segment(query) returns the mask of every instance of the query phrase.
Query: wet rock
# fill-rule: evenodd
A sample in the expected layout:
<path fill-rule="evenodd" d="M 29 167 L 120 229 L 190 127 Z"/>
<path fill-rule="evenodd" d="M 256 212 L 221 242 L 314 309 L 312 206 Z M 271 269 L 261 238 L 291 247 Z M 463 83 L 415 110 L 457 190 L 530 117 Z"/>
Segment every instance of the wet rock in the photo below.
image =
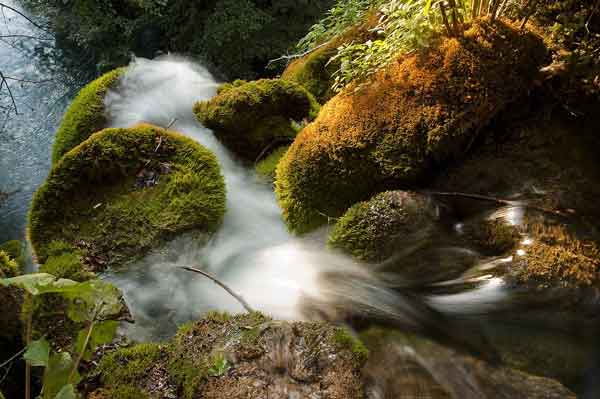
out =
<path fill-rule="evenodd" d="M 538 377 L 508 368 L 493 366 L 469 356 L 459 354 L 449 349 L 422 338 L 388 330 L 373 328 L 360 335 L 371 350 L 371 355 L 365 367 L 365 373 L 369 381 L 367 388 L 369 398 L 391 397 L 395 398 L 414 397 L 437 399 L 456 398 L 466 399 L 497 398 L 515 399 L 520 398 L 527 399 L 576 398 L 575 394 L 554 380 Z"/>
<path fill-rule="evenodd" d="M 293 323 L 272 321 L 259 314 L 232 316 L 224 314 L 211 314 L 201 321 L 182 328 L 175 338 L 164 344 L 146 344 L 118 350 L 104 356 L 97 370 L 88 378 L 92 384 L 96 380 L 96 386 L 88 385 L 88 398 L 110 398 L 126 392 L 131 395 L 167 398 L 255 398 L 264 397 L 285 399 L 314 397 L 337 399 L 364 398 L 360 370 L 366 359 L 366 349 L 345 330 L 325 324 L 297 322 Z"/>
<path fill-rule="evenodd" d="M 428 196 L 412 192 L 402 191 L 391 191 L 378 194 L 368 201 L 358 203 L 350 208 L 336 223 L 329 237 L 329 245 L 349 253 L 361 260 L 371 262 L 380 262 L 399 252 L 406 251 L 413 251 L 427 244 L 436 223 L 440 215 L 440 210 L 437 204 Z"/>

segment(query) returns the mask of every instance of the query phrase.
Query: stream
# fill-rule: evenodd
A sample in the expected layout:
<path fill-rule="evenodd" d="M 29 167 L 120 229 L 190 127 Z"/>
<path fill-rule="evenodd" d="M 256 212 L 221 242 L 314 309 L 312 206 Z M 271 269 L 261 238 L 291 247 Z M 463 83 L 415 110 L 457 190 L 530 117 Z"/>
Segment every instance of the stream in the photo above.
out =
<path fill-rule="evenodd" d="M 579 367 L 574 373 L 585 374 L 595 345 L 555 326 L 544 317 L 517 316 L 535 294 L 527 295 L 513 289 L 492 271 L 512 263 L 512 258 L 488 258 L 454 243 L 435 249 L 430 260 L 422 260 L 424 274 L 434 270 L 440 257 L 447 264 L 459 263 L 468 257 L 468 267 L 433 281 L 433 290 L 415 293 L 412 286 L 400 276 L 372 269 L 326 247 L 327 227 L 301 239 L 289 234 L 282 220 L 272 187 L 258 180 L 253 171 L 236 160 L 209 130 L 199 124 L 192 112 L 195 101 L 209 99 L 215 94 L 218 83 L 205 68 L 187 59 L 175 56 L 166 56 L 155 60 L 135 59 L 118 86 L 105 97 L 110 127 L 129 127 L 143 122 L 171 128 L 194 139 L 215 153 L 220 163 L 227 187 L 227 212 L 220 230 L 204 245 L 187 236 L 180 237 L 120 270 L 108 270 L 102 277 L 120 287 L 136 321 L 122 326 L 122 332 L 135 341 L 164 340 L 173 335 L 179 326 L 213 310 L 239 312 L 244 310 L 235 299 L 209 280 L 182 270 L 180 266 L 198 267 L 210 272 L 237 291 L 255 308 L 277 319 L 346 321 L 353 318 L 374 321 L 444 339 L 482 351 L 497 345 L 522 345 L 516 351 L 525 352 L 530 342 L 542 342 L 565 359 L 566 367 Z M 12 193 L 0 207 L 0 241 L 24 238 L 27 211 L 33 194 L 50 170 L 50 150 L 56 129 L 67 105 L 83 82 L 77 77 L 65 76 L 48 55 L 54 42 L 46 36 L 43 42 L 0 38 L 0 63 L 4 73 L 38 83 L 15 82 L 11 84 L 20 115 L 2 113 L 0 136 L 0 190 Z M 2 34 L 40 35 L 39 31 L 6 9 Z M 440 229 L 447 243 L 459 235 L 462 221 L 448 218 Z M 518 223 L 523 208 L 495 209 L 508 223 Z M 469 334 L 475 330 L 490 333 L 494 338 L 480 345 Z M 539 300 L 541 313 L 552 309 L 554 302 Z M 525 252 L 528 243 L 525 236 L 522 243 Z"/>

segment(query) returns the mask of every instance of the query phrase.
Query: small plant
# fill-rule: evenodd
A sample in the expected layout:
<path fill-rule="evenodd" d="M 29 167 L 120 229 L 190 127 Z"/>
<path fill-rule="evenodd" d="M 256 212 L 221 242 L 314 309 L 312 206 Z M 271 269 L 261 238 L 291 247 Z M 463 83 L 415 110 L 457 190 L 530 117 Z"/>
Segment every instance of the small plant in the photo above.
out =
<path fill-rule="evenodd" d="M 208 371 L 209 375 L 214 377 L 218 377 L 223 375 L 227 373 L 231 366 L 226 358 L 224 354 L 219 352 L 212 356 L 211 361 L 211 366 Z"/>
<path fill-rule="evenodd" d="M 44 273 L 36 273 L 0 280 L 0 285 L 19 287 L 25 291 L 29 305 L 26 314 L 26 350 L 23 356 L 26 362 L 26 398 L 30 398 L 31 367 L 44 367 L 42 399 L 76 399 L 75 386 L 80 380 L 78 369 L 82 360 L 90 360 L 97 346 L 110 342 L 114 337 L 118 324 L 118 319 L 126 310 L 119 290 L 111 284 L 98 280 L 92 280 L 81 283 L 65 279 L 58 279 L 52 275 Z M 50 342 L 43 336 L 36 340 L 32 340 L 33 314 L 37 306 L 42 304 L 45 298 L 50 295 L 62 298 L 65 304 L 65 317 L 74 322 L 85 327 L 77 334 L 77 338 L 71 348 L 58 352 L 52 351 Z"/>

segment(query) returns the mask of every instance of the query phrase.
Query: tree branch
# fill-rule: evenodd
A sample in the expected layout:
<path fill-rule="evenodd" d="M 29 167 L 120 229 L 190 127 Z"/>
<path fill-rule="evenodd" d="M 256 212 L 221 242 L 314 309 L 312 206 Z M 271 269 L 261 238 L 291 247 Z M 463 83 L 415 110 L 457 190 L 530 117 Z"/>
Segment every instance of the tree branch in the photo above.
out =
<path fill-rule="evenodd" d="M 270 60 L 267 65 L 267 68 L 273 63 L 284 60 L 288 61 L 293 59 L 300 58 L 304 57 L 304 56 L 309 54 L 326 45 L 330 42 L 328 41 L 327 41 L 313 48 L 301 53 L 290 55 L 285 55 L 275 59 Z"/>
<path fill-rule="evenodd" d="M 24 18 L 34 26 L 39 29 L 45 32 L 50 33 L 50 32 L 40 25 L 35 22 L 30 18 L 22 12 L 4 3 L 0 2 L 0 8 L 5 8 L 10 10 Z"/>
<path fill-rule="evenodd" d="M 12 91 L 4 74 L 0 71 L 0 92 L 4 85 L 6 86 L 9 96 L 10 97 L 16 114 L 19 115 L 18 109 Z"/>
<path fill-rule="evenodd" d="M 236 293 L 226 285 L 219 280 L 215 277 L 208 273 L 202 270 L 186 266 L 182 266 L 179 268 L 189 271 L 200 274 L 207 278 L 211 280 L 215 283 L 220 286 L 238 301 L 244 308 L 248 313 L 252 313 L 256 311 L 243 299 L 243 297 Z"/>

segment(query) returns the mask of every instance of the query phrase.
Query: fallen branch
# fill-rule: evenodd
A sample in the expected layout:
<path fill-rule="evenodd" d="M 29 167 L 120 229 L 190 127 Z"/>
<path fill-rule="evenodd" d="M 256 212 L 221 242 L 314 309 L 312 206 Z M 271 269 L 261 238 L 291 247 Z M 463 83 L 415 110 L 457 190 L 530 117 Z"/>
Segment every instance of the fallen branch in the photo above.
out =
<path fill-rule="evenodd" d="M 238 301 L 244 308 L 248 313 L 252 313 L 256 311 L 243 299 L 243 297 L 236 293 L 225 284 L 207 272 L 202 270 L 191 267 L 185 266 L 180 266 L 180 268 L 189 271 L 200 274 L 204 276 L 211 280 L 215 283 L 220 286 Z"/>
<path fill-rule="evenodd" d="M 493 202 L 500 205 L 507 206 L 519 206 L 524 208 L 565 217 L 571 216 L 576 212 L 569 209 L 565 211 L 541 207 L 527 204 L 521 201 L 515 201 L 494 197 L 478 194 L 455 192 L 424 191 L 424 193 L 434 196 L 457 197 L 465 198 L 484 201 Z"/>
<path fill-rule="evenodd" d="M 267 65 L 266 68 L 267 68 L 273 63 L 285 60 L 289 63 L 289 59 L 290 60 L 298 58 L 301 58 L 313 52 L 322 47 L 323 47 L 329 43 L 329 41 L 326 42 L 321 44 L 313 48 L 301 53 L 290 55 L 285 55 L 275 59 L 270 60 Z"/>
<path fill-rule="evenodd" d="M 11 89 L 9 84 L 8 83 L 7 79 L 4 74 L 0 71 L 0 92 L 4 85 L 6 86 L 9 96 L 11 100 L 16 114 L 19 115 L 18 109 Z"/>
<path fill-rule="evenodd" d="M 535 11 L 536 5 L 537 7 L 538 0 L 530 0 L 527 4 L 525 10 L 525 15 L 520 26 L 520 29 L 524 29 L 524 28 L 530 17 Z"/>

